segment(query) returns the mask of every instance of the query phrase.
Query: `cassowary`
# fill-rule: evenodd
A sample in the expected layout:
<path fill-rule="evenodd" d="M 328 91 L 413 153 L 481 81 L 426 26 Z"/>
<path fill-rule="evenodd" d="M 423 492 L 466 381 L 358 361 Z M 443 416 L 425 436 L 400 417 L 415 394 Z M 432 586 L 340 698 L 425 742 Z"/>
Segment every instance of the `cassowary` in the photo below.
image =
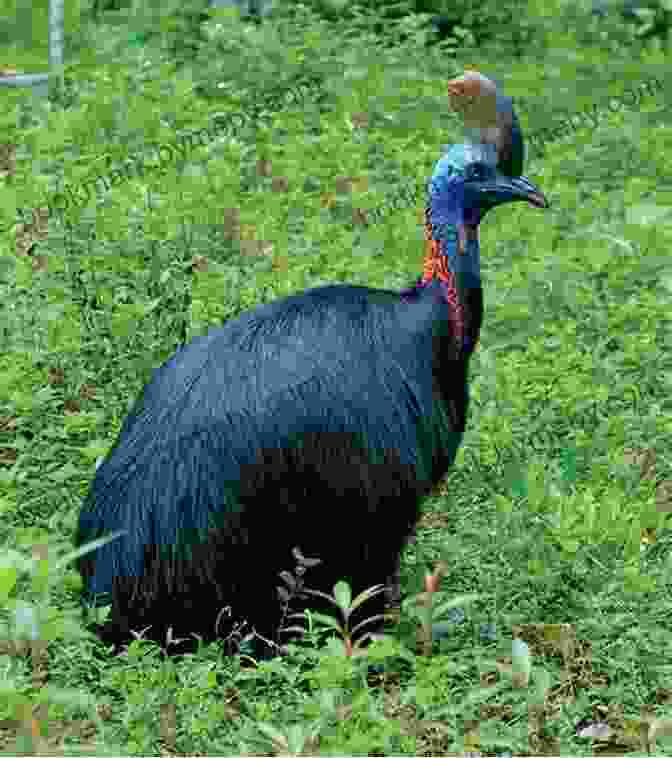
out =
<path fill-rule="evenodd" d="M 431 181 L 426 218 L 427 255 L 423 275 L 413 287 L 401 292 L 346 285 L 320 287 L 256 308 L 182 347 L 156 371 L 124 423 L 115 446 L 98 469 L 80 514 L 76 545 L 122 530 L 125 534 L 79 559 L 86 603 L 111 604 L 111 612 L 99 635 L 118 646 L 149 626 L 146 636 L 164 644 L 169 628 L 177 638 L 198 635 L 206 641 L 225 636 L 242 620 L 264 638 L 274 640 L 282 612 L 277 590 L 279 572 L 293 569 L 293 548 L 322 561 L 306 574 L 306 586 L 330 593 L 336 581 L 347 580 L 355 593 L 393 577 L 402 548 L 417 522 L 420 501 L 448 471 L 463 436 L 468 404 L 468 367 L 483 317 L 477 227 L 488 209 L 518 199 L 543 208 L 548 204 L 541 192 L 522 175 L 523 141 L 510 100 L 498 94 L 492 82 L 474 71 L 448 84 L 452 105 L 462 112 L 471 136 L 465 144 L 452 147 L 438 163 Z M 382 612 L 383 596 L 362 606 L 363 617 Z"/>

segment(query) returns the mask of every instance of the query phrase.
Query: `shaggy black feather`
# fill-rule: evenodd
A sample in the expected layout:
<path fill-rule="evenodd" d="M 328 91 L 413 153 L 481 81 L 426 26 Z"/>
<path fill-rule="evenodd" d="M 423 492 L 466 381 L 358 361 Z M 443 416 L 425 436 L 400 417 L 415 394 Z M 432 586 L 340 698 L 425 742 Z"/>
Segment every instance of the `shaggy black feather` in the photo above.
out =
<path fill-rule="evenodd" d="M 449 469 L 462 438 L 467 410 L 467 354 L 459 356 L 446 315 L 447 307 L 438 283 L 400 297 L 399 293 L 353 286 L 325 286 L 256 309 L 181 348 L 155 374 L 121 429 L 117 444 L 98 471 L 81 514 L 77 545 L 121 528 L 128 533 L 79 561 L 88 601 L 112 602 L 112 616 L 100 636 L 118 645 L 131 639 L 130 631 L 152 626 L 147 636 L 163 643 L 169 626 L 178 637 L 197 633 L 207 640 L 215 639 L 215 620 L 226 605 L 234 612 L 217 631 L 223 637 L 236 621 L 247 620 L 261 635 L 274 640 L 281 611 L 276 591 L 279 571 L 293 569 L 292 548 L 324 561 L 306 575 L 306 585 L 329 592 L 340 578 L 350 582 L 355 593 L 388 580 L 396 568 L 399 555 L 417 520 L 419 501 Z M 482 307 L 480 290 L 471 290 L 476 326 L 480 326 Z M 382 598 L 364 605 L 364 617 L 382 611 Z"/>

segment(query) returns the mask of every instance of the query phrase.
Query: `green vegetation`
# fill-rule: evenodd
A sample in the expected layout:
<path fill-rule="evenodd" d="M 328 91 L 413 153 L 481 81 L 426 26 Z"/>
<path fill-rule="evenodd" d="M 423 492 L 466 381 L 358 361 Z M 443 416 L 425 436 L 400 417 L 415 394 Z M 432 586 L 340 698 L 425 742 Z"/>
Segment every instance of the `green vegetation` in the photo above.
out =
<path fill-rule="evenodd" d="M 529 3 L 476 47 L 476 30 L 427 48 L 422 18 L 402 20 L 398 46 L 378 45 L 373 15 L 323 17 L 300 5 L 277 9 L 262 26 L 246 25 L 227 12 L 194 26 L 196 7 L 139 21 L 120 11 L 87 14 L 69 27 L 64 87 L 49 105 L 34 103 L 23 90 L 0 90 L 0 554 L 1 690 L 2 741 L 9 752 L 44 750 L 63 741 L 63 753 L 158 754 L 445 754 L 479 748 L 485 754 L 580 754 L 592 749 L 575 725 L 608 707 L 613 741 L 638 754 L 640 719 L 669 717 L 672 603 L 670 599 L 672 380 L 672 171 L 669 52 L 658 38 L 644 45 L 610 18 L 597 20 L 567 4 Z M 214 644 L 188 660 L 165 660 L 149 643 L 134 642 L 127 656 L 112 658 L 80 627 L 78 577 L 66 561 L 75 521 L 97 459 L 111 446 L 129 403 L 177 343 L 265 301 L 318 284 L 343 281 L 398 289 L 416 277 L 422 256 L 422 188 L 444 145 L 461 136 L 459 121 L 448 109 L 445 82 L 467 64 L 497 78 L 515 99 L 524 130 L 537 137 L 525 168 L 554 204 L 544 215 L 512 206 L 491 213 L 481 235 L 486 311 L 481 343 L 472 363 L 472 404 L 467 435 L 453 471 L 429 501 L 402 566 L 403 608 L 390 639 L 355 657 L 344 628 L 327 645 L 316 631 L 309 646 L 255 669 L 243 658 L 223 658 Z M 15 42 L 4 39 L 3 64 L 29 70 Z M 653 754 L 670 754 L 660 722 L 648 730 Z M 432 646 L 425 636 L 429 613 L 442 633 Z M 384 678 L 367 675 L 365 664 L 385 662 Z M 340 608 L 350 607 L 349 592 L 341 585 L 335 591 Z M 67 184 L 78 201 L 56 197 Z"/>

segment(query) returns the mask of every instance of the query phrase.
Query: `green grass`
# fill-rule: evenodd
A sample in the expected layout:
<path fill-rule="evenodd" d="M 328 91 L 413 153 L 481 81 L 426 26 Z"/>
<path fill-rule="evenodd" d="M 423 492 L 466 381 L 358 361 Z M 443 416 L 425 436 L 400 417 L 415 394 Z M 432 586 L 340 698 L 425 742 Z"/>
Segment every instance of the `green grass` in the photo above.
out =
<path fill-rule="evenodd" d="M 31 617 L 20 603 L 39 602 L 40 639 L 49 640 L 48 687 L 16 647 L 7 646 L 0 717 L 28 724 L 31 705 L 50 704 L 42 723 L 54 740 L 67 728 L 65 752 L 155 753 L 163 746 L 182 754 L 242 753 L 445 754 L 475 747 L 467 725 L 478 723 L 482 752 L 580 754 L 591 747 L 574 733 L 577 722 L 604 704 L 617 714 L 627 749 L 638 750 L 629 734 L 647 707 L 660 718 L 670 715 L 670 501 L 672 233 L 672 131 L 664 49 L 585 41 L 532 8 L 538 52 L 515 58 L 502 48 L 460 49 L 455 59 L 409 46 L 371 54 L 371 44 L 344 40 L 342 28 L 315 21 L 245 31 L 224 17 L 192 62 L 176 67 L 154 38 L 143 48 L 127 46 L 131 28 L 102 23 L 88 43 L 84 26 L 76 40 L 79 64 L 68 69 L 67 107 L 36 111 L 19 92 L 2 93 L 3 142 L 16 144 L 16 165 L 0 186 L 0 528 L 4 555 L 0 577 L 1 619 Z M 480 596 L 438 616 L 445 634 L 428 656 L 415 653 L 416 618 L 406 606 L 388 655 L 385 688 L 365 678 L 355 662 L 326 647 L 252 670 L 208 647 L 192 660 L 164 661 L 150 645 L 134 645 L 128 657 L 111 658 L 80 631 L 77 574 L 56 561 L 68 552 L 81 498 L 128 409 L 152 370 L 186 338 L 258 304 L 327 281 L 400 288 L 416 276 L 423 250 L 419 216 L 425 197 L 399 199 L 401 188 L 422 186 L 445 144 L 462 134 L 447 106 L 445 82 L 467 63 L 499 78 L 515 98 L 525 130 L 538 133 L 656 76 L 663 85 L 632 107 L 601 108 L 598 126 L 583 125 L 532 152 L 525 171 L 549 194 L 553 208 L 544 213 L 515 205 L 489 214 L 480 234 L 487 315 L 471 372 L 472 405 L 465 442 L 450 474 L 428 503 L 402 566 L 403 595 L 414 598 L 437 561 L 446 561 L 441 597 Z M 138 155 L 155 162 L 152 144 L 180 144 L 180 135 L 211 123 L 215 114 L 247 113 L 271 91 L 276 101 L 256 122 L 242 120 L 233 138 L 214 138 L 188 149 L 156 170 L 122 176 L 88 203 L 49 220 L 47 232 L 17 226 L 17 208 L 27 218 L 62 186 L 104 177 Z M 517 686 L 501 657 L 511 655 L 514 634 L 528 641 L 532 665 L 530 688 Z M 282 95 L 308 76 L 315 85 L 281 104 Z M 49 562 L 31 562 L 31 549 L 47 543 Z M 543 730 L 528 707 L 545 704 Z M 378 220 L 365 229 L 358 210 Z M 567 648 L 563 633 L 579 641 Z"/>

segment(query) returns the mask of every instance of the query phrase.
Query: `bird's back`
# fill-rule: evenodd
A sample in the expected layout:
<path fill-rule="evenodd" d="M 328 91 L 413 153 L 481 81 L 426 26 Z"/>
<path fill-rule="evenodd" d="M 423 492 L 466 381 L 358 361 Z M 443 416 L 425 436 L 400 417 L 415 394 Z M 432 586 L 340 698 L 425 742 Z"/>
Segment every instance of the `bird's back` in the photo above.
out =
<path fill-rule="evenodd" d="M 288 393 L 298 392 L 312 381 L 327 382 L 345 398 L 367 395 L 372 381 L 384 382 L 391 377 L 379 376 L 381 370 L 388 374 L 395 364 L 407 377 L 418 376 L 426 369 L 431 375 L 433 338 L 449 327 L 438 287 L 436 292 L 426 291 L 414 299 L 402 299 L 398 292 L 346 285 L 336 285 L 314 289 L 255 309 L 182 347 L 154 373 L 141 398 L 144 418 L 156 420 L 162 414 L 181 414 L 175 420 L 185 430 L 184 414 L 188 409 L 192 423 L 205 424 L 226 414 L 261 413 Z M 127 427 L 134 426 L 139 416 L 137 407 L 127 421 Z"/>

